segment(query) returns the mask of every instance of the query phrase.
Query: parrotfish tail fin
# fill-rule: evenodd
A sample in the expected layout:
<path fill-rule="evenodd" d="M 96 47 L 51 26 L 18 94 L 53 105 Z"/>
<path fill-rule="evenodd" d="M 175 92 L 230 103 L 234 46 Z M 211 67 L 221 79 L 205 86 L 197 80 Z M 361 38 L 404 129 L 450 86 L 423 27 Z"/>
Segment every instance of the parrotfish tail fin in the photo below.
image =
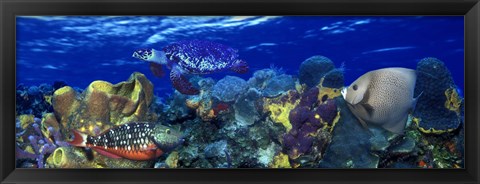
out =
<path fill-rule="evenodd" d="M 179 91 L 180 93 L 188 95 L 195 95 L 199 94 L 199 90 L 195 88 L 181 72 L 177 67 L 173 67 L 170 74 L 170 79 L 175 89 Z"/>
<path fill-rule="evenodd" d="M 413 99 L 412 104 L 412 109 L 411 107 L 410 113 L 414 113 L 412 112 L 414 111 L 419 98 L 422 96 L 423 92 L 423 90 L 417 97 Z"/>
<path fill-rule="evenodd" d="M 231 70 L 237 73 L 244 74 L 242 73 L 247 73 L 249 69 L 248 65 L 245 61 L 241 60 L 236 60 L 233 64 Z"/>
<path fill-rule="evenodd" d="M 165 76 L 165 72 L 164 72 L 162 67 L 164 67 L 160 64 L 159 64 L 151 62 L 149 67 L 152 73 L 157 77 L 161 78 Z"/>
<path fill-rule="evenodd" d="M 389 122 L 383 125 L 382 127 L 387 130 L 393 133 L 403 135 L 407 120 L 408 120 L 408 114 L 406 114 L 400 121 L 396 122 Z"/>
<path fill-rule="evenodd" d="M 118 159 L 123 157 L 117 155 L 113 153 L 111 153 L 105 150 L 98 148 L 94 148 L 96 147 L 92 148 L 94 150 L 100 154 L 110 158 Z"/>
<path fill-rule="evenodd" d="M 86 142 L 88 135 L 85 134 L 77 131 L 76 130 L 72 130 L 73 134 L 74 137 L 73 137 L 72 141 L 69 141 L 68 143 L 73 146 L 80 147 L 84 147 L 86 146 Z"/>

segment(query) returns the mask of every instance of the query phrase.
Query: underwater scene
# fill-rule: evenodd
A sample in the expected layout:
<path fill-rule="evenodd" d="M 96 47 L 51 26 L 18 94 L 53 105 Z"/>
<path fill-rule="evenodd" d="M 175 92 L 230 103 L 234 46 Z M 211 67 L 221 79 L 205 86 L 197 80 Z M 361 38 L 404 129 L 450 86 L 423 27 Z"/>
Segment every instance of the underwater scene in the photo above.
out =
<path fill-rule="evenodd" d="M 418 168 L 464 168 L 464 16 L 16 16 L 16 168 Z"/>

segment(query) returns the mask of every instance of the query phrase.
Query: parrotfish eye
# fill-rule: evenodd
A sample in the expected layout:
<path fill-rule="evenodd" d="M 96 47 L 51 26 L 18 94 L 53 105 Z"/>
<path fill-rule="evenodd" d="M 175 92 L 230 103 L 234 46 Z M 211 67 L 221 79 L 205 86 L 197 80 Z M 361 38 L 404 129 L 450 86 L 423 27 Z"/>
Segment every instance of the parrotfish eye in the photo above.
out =
<path fill-rule="evenodd" d="M 170 129 L 166 129 L 165 133 L 166 132 L 168 134 L 172 133 L 171 132 Z"/>
<path fill-rule="evenodd" d="M 356 91 L 358 88 L 358 87 L 355 83 L 352 87 L 352 89 Z"/>

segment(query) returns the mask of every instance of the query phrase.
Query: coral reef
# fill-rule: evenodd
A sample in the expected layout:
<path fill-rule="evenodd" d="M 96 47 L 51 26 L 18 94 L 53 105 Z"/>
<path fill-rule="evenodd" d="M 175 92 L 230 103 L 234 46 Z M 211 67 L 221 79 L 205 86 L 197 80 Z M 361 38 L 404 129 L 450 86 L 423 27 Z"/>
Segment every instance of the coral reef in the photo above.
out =
<path fill-rule="evenodd" d="M 212 93 L 213 96 L 221 101 L 226 102 L 231 102 L 235 100 L 238 96 L 246 91 L 248 87 L 246 81 L 238 77 L 232 76 L 227 76 L 220 80 L 213 86 Z"/>
<path fill-rule="evenodd" d="M 260 117 L 260 114 L 257 105 L 259 100 L 260 102 L 261 98 L 261 95 L 259 91 L 258 91 L 254 88 L 250 88 L 247 92 L 238 98 L 233 106 L 235 113 L 235 119 L 238 125 L 241 126 L 246 126 L 254 124 Z"/>
<path fill-rule="evenodd" d="M 51 98 L 55 88 L 50 85 L 46 84 L 42 84 L 38 86 L 27 86 L 23 84 L 18 84 L 16 90 L 16 114 L 30 114 L 36 117 L 41 117 L 43 113 L 51 112 L 53 111 L 51 103 Z"/>
<path fill-rule="evenodd" d="M 88 162 L 87 155 L 83 152 L 78 150 L 78 149 L 71 147 L 59 147 L 47 158 L 46 162 L 48 167 L 51 168 L 103 168 L 103 166 L 93 162 L 89 161 Z"/>
<path fill-rule="evenodd" d="M 176 91 L 166 99 L 166 104 L 162 104 L 161 108 L 162 112 L 161 110 L 162 115 L 160 115 L 161 119 L 159 120 L 170 121 L 168 122 L 173 122 L 177 120 L 181 120 L 191 118 L 192 114 L 191 113 L 191 109 L 199 106 L 198 101 L 191 101 L 195 103 L 187 104 L 187 102 L 188 96 L 180 93 Z M 186 106 L 190 104 L 190 107 Z"/>
<path fill-rule="evenodd" d="M 278 154 L 280 155 L 276 155 L 273 159 L 273 163 L 269 166 L 272 168 L 292 168 L 290 163 L 289 162 L 288 156 L 282 153 Z"/>
<path fill-rule="evenodd" d="M 177 151 L 174 151 L 170 153 L 165 162 L 168 168 L 177 168 L 178 166 L 178 162 L 179 156 Z"/>
<path fill-rule="evenodd" d="M 268 82 L 274 77 L 278 75 L 278 71 L 277 71 L 273 69 L 263 69 L 254 72 L 252 77 L 247 81 L 247 84 L 251 87 L 253 87 L 261 90 L 264 89 Z"/>
<path fill-rule="evenodd" d="M 59 81 L 51 85 L 30 86 L 18 85 L 17 90 L 16 148 L 17 167 L 76 168 L 319 168 L 464 168 L 464 131 L 463 119 L 465 102 L 443 62 L 434 58 L 425 58 L 418 63 L 418 78 L 415 96 L 423 92 L 413 113 L 408 119 L 404 134 L 394 134 L 374 125 L 363 127 L 349 110 L 341 94 L 344 83 L 344 68 L 335 68 L 332 61 L 322 56 L 313 56 L 302 63 L 298 77 L 284 73 L 281 69 L 273 67 L 255 71 L 248 81 L 232 76 L 226 76 L 216 82 L 213 78 L 190 77 L 189 81 L 200 93 L 196 95 L 185 95 L 175 91 L 164 99 L 153 94 L 153 85 L 143 74 L 133 73 L 127 81 L 114 84 L 104 81 L 94 81 L 85 90 L 76 88 Z M 182 146 L 153 160 L 143 161 L 110 158 L 88 148 L 73 147 L 67 143 L 71 138 L 72 129 L 91 135 L 96 135 L 115 126 L 140 121 L 160 123 L 184 132 L 184 141 Z"/>
<path fill-rule="evenodd" d="M 324 81 L 322 77 L 320 84 L 316 87 L 310 89 L 301 95 L 299 104 L 289 113 L 289 120 L 293 128 L 283 137 L 283 146 L 286 150 L 290 159 L 296 159 L 315 148 L 314 160 L 320 160 L 327 146 L 330 142 L 331 135 L 330 134 L 338 121 L 340 114 L 338 110 L 334 99 L 340 95 L 339 93 L 340 89 L 335 89 L 323 87 L 322 82 Z M 315 146 L 312 145 L 315 141 Z"/>
<path fill-rule="evenodd" d="M 316 55 L 318 56 L 313 56 L 307 59 L 301 63 L 299 70 L 299 80 L 301 84 L 306 84 L 308 88 L 314 87 L 315 86 L 319 83 L 321 78 L 322 78 L 330 71 L 336 68 L 333 62 L 328 58 L 324 56 Z"/>
<path fill-rule="evenodd" d="M 263 167 L 267 167 L 273 163 L 275 155 L 281 150 L 281 147 L 272 142 L 268 147 L 264 149 L 260 148 L 258 151 L 257 159 L 259 163 L 263 165 Z M 287 159 L 288 161 L 288 156 Z"/>
<path fill-rule="evenodd" d="M 68 86 L 61 87 L 53 93 L 52 101 L 53 113 L 44 113 L 42 121 L 37 118 L 34 123 L 29 123 L 24 121 L 30 120 L 32 116 L 20 116 L 19 125 L 17 131 L 22 130 L 22 125 L 27 128 L 17 134 L 17 143 L 27 140 L 31 148 L 24 144 L 16 148 L 19 150 L 18 158 L 31 158 L 33 154 L 38 162 L 37 167 L 44 167 L 45 156 L 50 155 L 47 166 L 52 167 L 78 167 L 139 168 L 145 167 L 151 164 L 151 161 L 144 162 L 140 162 L 123 159 L 112 159 L 91 151 L 87 153 L 80 148 L 71 148 L 65 141 L 70 138 L 72 128 L 73 129 L 92 135 L 96 135 L 114 126 L 133 121 L 154 121 L 146 118 L 153 116 L 148 116 L 149 112 L 148 108 L 153 98 L 153 86 L 143 74 L 137 73 L 133 73 L 128 81 L 119 83 L 114 85 L 104 81 L 94 81 L 89 86 L 81 95 L 72 88 Z M 74 163 L 92 156 L 94 158 L 87 161 L 83 161 L 79 163 Z M 32 153 L 24 150 L 33 150 Z"/>
<path fill-rule="evenodd" d="M 322 158 L 323 153 L 330 141 L 330 133 L 338 121 L 339 115 L 334 99 L 339 96 L 341 89 L 325 87 L 323 85 L 324 78 L 322 78 L 317 86 L 301 93 L 295 90 L 288 91 L 285 95 L 280 96 L 276 98 L 268 98 L 264 99 L 264 111 L 270 113 L 270 117 L 274 122 L 281 123 L 285 128 L 287 133 L 281 138 L 282 146 L 293 163 L 295 167 L 301 166 L 300 161 L 305 158 L 302 158 L 296 162 L 296 160 L 303 155 L 311 155 L 310 159 L 318 161 Z"/>
<path fill-rule="evenodd" d="M 37 118 L 30 118 L 34 115 L 21 115 L 22 119 L 17 121 L 16 148 L 16 159 L 27 159 L 31 161 L 35 161 L 36 167 L 41 168 L 45 168 L 45 155 L 51 154 L 57 147 L 62 146 L 66 146 L 68 143 L 63 142 L 59 132 L 51 127 L 46 128 L 46 130 L 51 137 L 45 137 L 42 132 L 41 128 L 41 119 Z M 22 123 L 19 121 L 29 121 Z"/>
<path fill-rule="evenodd" d="M 263 97 L 270 97 L 268 98 L 276 97 L 290 90 L 295 89 L 296 80 L 293 76 L 284 74 L 280 69 L 270 68 L 272 69 L 266 69 L 260 70 L 255 72 L 251 78 L 247 82 L 250 87 L 256 89 L 261 93 Z"/>
<path fill-rule="evenodd" d="M 274 98 L 264 98 L 264 107 L 263 105 L 264 112 L 270 113 L 270 117 L 274 122 L 282 124 L 285 128 L 287 132 L 291 130 L 292 128 L 289 118 L 290 111 L 291 111 L 297 106 L 300 101 L 300 95 L 297 91 L 293 90 L 290 90 L 284 95 Z"/>
<path fill-rule="evenodd" d="M 341 68 L 337 68 L 327 72 L 323 78 L 322 84 L 324 87 L 333 88 L 342 88 L 344 84 L 344 70 L 342 66 Z"/>
<path fill-rule="evenodd" d="M 275 76 L 269 80 L 268 81 L 263 89 L 263 96 L 268 97 L 275 97 L 282 94 L 283 93 L 290 90 L 295 89 L 295 80 L 290 75 L 282 74 L 283 75 L 279 75 Z"/>
<path fill-rule="evenodd" d="M 221 140 L 207 145 L 204 149 L 204 153 L 206 158 L 210 158 L 217 157 L 217 156 L 224 157 L 226 156 L 227 146 L 227 141 L 225 140 Z"/>
<path fill-rule="evenodd" d="M 66 86 L 59 89 L 54 92 L 53 101 L 54 113 L 62 128 L 62 132 L 65 136 L 69 135 L 71 129 L 75 129 L 93 135 L 115 126 L 134 121 L 148 121 L 147 117 L 148 110 L 153 98 L 153 87 L 150 81 L 141 73 L 133 73 L 128 80 L 114 85 L 105 81 L 93 81 L 82 94 L 78 94 L 73 88 Z"/>
<path fill-rule="evenodd" d="M 212 88 L 215 83 L 213 79 L 208 78 L 198 80 L 198 84 L 200 87 L 200 91 L 199 95 L 187 97 L 189 98 L 186 101 L 186 106 L 190 109 L 196 111 L 196 116 L 201 118 L 204 121 L 211 121 L 216 120 L 218 115 L 227 111 L 230 109 L 230 105 L 227 103 L 221 102 L 216 99 L 212 97 Z"/>
<path fill-rule="evenodd" d="M 455 131 L 463 121 L 463 114 L 459 113 L 461 112 L 460 108 L 463 101 L 456 91 L 456 87 L 449 71 L 446 67 L 443 62 L 435 58 L 423 58 L 417 65 L 417 81 L 415 91 L 415 95 L 422 93 L 419 99 L 414 112 L 414 116 L 419 119 L 418 126 L 422 132 L 427 133 L 439 134 L 441 133 Z"/>

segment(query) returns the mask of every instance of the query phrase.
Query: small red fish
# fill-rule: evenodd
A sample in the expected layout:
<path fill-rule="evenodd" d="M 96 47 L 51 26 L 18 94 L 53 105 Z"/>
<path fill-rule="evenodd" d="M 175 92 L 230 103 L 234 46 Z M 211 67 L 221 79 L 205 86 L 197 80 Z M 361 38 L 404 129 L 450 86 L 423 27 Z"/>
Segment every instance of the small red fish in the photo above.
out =
<path fill-rule="evenodd" d="M 129 123 L 109 129 L 97 136 L 90 136 L 73 129 L 74 139 L 68 143 L 78 147 L 86 147 L 91 148 L 101 154 L 111 158 L 126 158 L 132 160 L 152 160 L 162 155 L 165 151 L 169 151 L 179 145 L 183 140 L 181 133 L 168 127 L 161 125 L 157 125 L 149 123 Z"/>

